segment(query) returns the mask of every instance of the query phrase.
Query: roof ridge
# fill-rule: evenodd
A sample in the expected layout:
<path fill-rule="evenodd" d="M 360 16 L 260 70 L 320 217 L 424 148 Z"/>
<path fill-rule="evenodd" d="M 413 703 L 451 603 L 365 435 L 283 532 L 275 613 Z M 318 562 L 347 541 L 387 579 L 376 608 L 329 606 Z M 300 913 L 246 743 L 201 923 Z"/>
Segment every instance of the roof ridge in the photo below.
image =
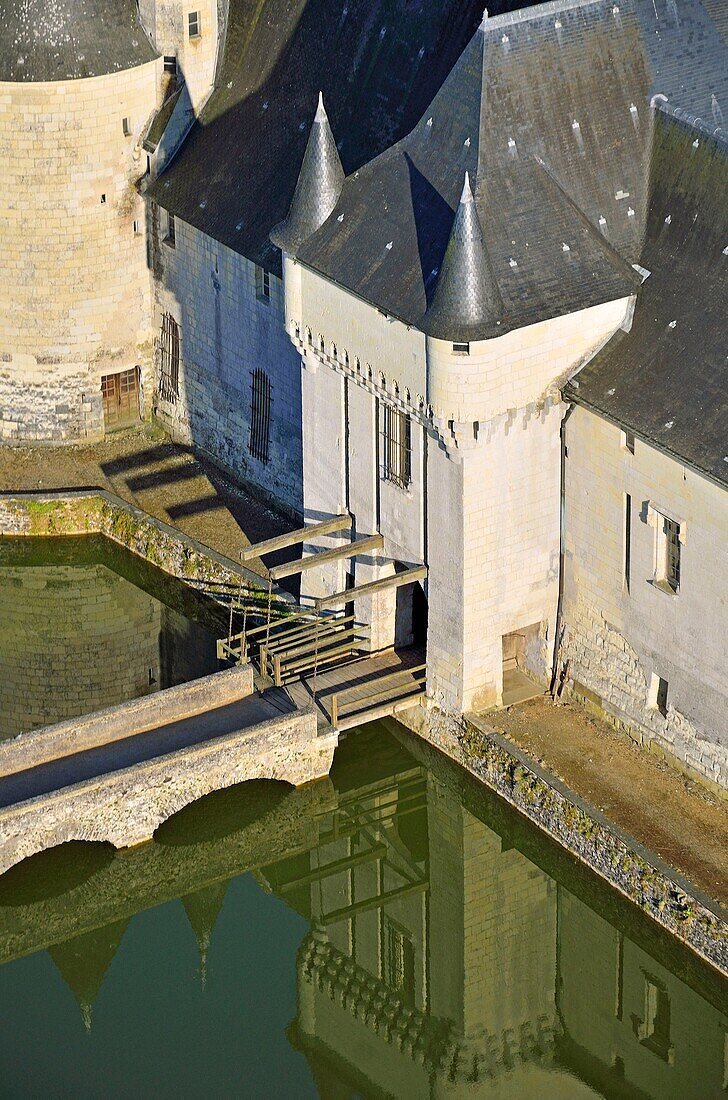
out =
<path fill-rule="evenodd" d="M 491 29 L 496 30 L 502 27 L 521 23 L 525 23 L 545 17 L 549 15 L 580 8 L 591 7 L 601 4 L 608 4 L 610 0 L 548 0 L 546 2 L 508 12 L 490 16 L 486 7 L 480 29 L 484 32 Z"/>

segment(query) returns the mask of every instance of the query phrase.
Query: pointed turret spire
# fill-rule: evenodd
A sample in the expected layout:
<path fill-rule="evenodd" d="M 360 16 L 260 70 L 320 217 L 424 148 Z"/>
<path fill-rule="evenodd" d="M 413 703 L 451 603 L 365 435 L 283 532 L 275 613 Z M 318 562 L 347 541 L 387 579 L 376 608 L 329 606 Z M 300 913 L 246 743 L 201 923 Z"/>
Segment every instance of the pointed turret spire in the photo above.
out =
<path fill-rule="evenodd" d="M 466 171 L 462 194 L 454 220 L 431 305 L 425 316 L 424 331 L 433 337 L 452 341 L 486 338 L 488 331 L 503 316 L 503 305 L 484 241 L 480 222 L 469 178 Z"/>
<path fill-rule="evenodd" d="M 330 215 L 339 199 L 345 176 L 323 102 L 323 97 L 320 92 L 317 109 L 310 133 L 301 169 L 291 205 L 286 219 L 274 227 L 270 235 L 272 242 L 290 254 L 295 254 L 300 245 L 318 229 Z"/>
<path fill-rule="evenodd" d="M 197 942 L 200 959 L 200 978 L 203 988 L 206 983 L 208 953 L 213 931 L 224 901 L 229 883 L 228 880 L 218 884 L 213 884 L 183 898 L 182 902 Z"/>
<path fill-rule="evenodd" d="M 116 954 L 129 921 L 124 919 L 106 926 L 80 935 L 64 943 L 50 946 L 47 951 L 74 995 L 80 1009 L 86 1031 L 91 1031 L 93 1005 L 107 971 Z"/>

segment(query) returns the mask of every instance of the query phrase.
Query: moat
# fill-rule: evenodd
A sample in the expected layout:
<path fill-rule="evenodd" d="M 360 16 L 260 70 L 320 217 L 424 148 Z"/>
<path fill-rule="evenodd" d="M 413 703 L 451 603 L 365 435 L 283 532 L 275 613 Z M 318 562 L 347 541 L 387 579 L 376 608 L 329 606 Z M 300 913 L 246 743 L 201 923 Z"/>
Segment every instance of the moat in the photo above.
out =
<path fill-rule="evenodd" d="M 0 538 L 0 739 L 126 701 L 218 671 L 215 640 L 225 627 L 225 616 L 214 602 L 103 536 Z"/>
<path fill-rule="evenodd" d="M 728 992 L 718 975 L 464 772 L 392 722 L 355 729 L 340 743 L 330 778 L 298 789 L 260 780 L 216 793 L 186 808 L 159 828 L 152 843 L 121 853 L 101 844 L 71 843 L 32 857 L 0 878 L 0 1000 L 5 1006 L 3 1094 L 15 1097 L 229 1096 L 352 1097 L 647 1097 L 703 1100 L 725 1094 Z"/>

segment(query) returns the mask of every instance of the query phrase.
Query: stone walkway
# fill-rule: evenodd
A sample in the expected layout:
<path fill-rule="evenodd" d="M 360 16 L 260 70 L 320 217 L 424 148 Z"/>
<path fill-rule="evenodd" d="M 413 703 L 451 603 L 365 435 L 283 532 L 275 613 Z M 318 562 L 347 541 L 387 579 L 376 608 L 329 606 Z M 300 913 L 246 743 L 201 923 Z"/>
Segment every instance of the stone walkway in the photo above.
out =
<path fill-rule="evenodd" d="M 88 446 L 0 447 L 0 491 L 100 487 L 113 492 L 151 515 L 172 525 L 204 545 L 236 561 L 243 546 L 275 536 L 298 525 L 277 514 L 259 499 L 232 485 L 215 467 L 196 458 L 186 449 L 172 443 L 160 429 L 144 426 L 138 429 L 113 434 L 100 443 Z M 253 559 L 245 564 L 263 576 L 267 572 L 259 559 Z M 272 555 L 266 560 L 269 566 L 289 557 Z"/>
<path fill-rule="evenodd" d="M 634 743 L 628 736 L 586 714 L 576 702 L 553 707 L 550 699 L 542 696 L 506 710 L 479 716 L 478 724 L 502 734 L 558 778 L 587 803 L 596 808 L 707 894 L 728 908 L 728 816 L 725 805 L 698 784 Z"/>

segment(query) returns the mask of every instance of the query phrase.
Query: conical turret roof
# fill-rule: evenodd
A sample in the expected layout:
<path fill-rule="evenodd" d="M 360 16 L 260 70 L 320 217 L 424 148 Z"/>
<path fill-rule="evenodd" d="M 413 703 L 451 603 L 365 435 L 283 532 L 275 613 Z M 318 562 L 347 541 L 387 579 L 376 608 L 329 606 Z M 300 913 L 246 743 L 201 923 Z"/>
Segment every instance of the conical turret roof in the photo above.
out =
<path fill-rule="evenodd" d="M 492 325 L 494 330 L 503 313 L 503 304 L 487 252 L 468 172 L 466 172 L 462 193 L 439 274 L 431 305 L 427 312 L 423 328 L 427 334 L 444 340 L 467 341 L 476 333 L 481 334 Z"/>
<path fill-rule="evenodd" d="M 106 973 L 115 956 L 129 921 L 125 919 L 83 934 L 64 943 L 49 946 L 48 953 L 72 992 L 79 1006 L 86 1029 L 90 1030 L 93 1005 Z"/>
<path fill-rule="evenodd" d="M 203 987 L 206 982 L 208 953 L 213 931 L 222 907 L 229 883 L 229 879 L 219 883 L 215 883 L 182 898 L 183 905 L 197 942 L 200 958 L 200 977 Z"/>
<path fill-rule="evenodd" d="M 289 254 L 295 254 L 299 246 L 323 225 L 333 210 L 340 196 L 345 176 L 323 103 L 323 98 L 320 93 L 318 106 L 309 137 L 298 181 L 287 218 L 273 229 L 270 236 L 272 242 Z"/>

